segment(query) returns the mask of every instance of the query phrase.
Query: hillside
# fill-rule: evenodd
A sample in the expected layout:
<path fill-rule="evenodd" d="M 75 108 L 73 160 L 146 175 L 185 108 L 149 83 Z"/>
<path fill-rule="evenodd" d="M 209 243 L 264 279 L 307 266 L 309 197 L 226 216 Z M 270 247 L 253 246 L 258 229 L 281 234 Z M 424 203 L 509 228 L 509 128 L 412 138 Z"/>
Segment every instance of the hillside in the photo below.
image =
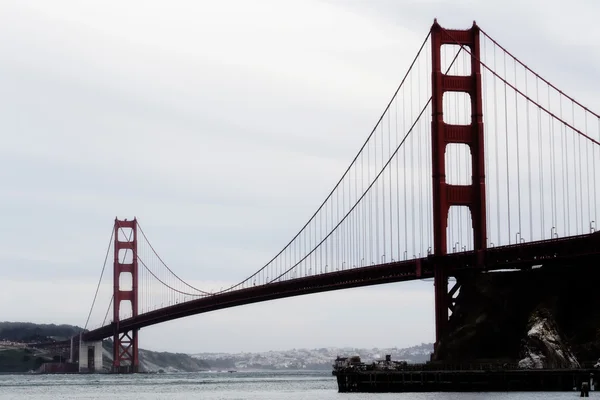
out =
<path fill-rule="evenodd" d="M 209 370 L 211 367 L 207 362 L 201 359 L 194 358 L 187 354 L 180 353 L 158 352 L 143 349 L 139 349 L 140 367 L 143 372 L 195 372 Z M 113 343 L 111 339 L 103 340 L 103 369 L 107 372 L 111 371 L 112 361 L 112 353 Z"/>
<path fill-rule="evenodd" d="M 67 339 L 77 334 L 84 329 L 76 326 L 67 325 L 43 324 L 37 324 L 26 322 L 0 322 L 0 341 L 22 342 L 26 343 L 37 342 L 35 343 Z"/>
<path fill-rule="evenodd" d="M 18 373 L 22 373 L 37 369 L 44 363 L 53 361 L 53 356 L 44 351 L 26 348 L 0 342 L 0 373 L 8 373 L 13 372 Z"/>
<path fill-rule="evenodd" d="M 191 355 L 179 353 L 157 352 L 143 349 L 139 350 L 141 370 L 147 372 L 191 372 L 207 370 L 225 370 L 229 369 L 246 370 L 296 370 L 300 369 L 317 370 L 330 370 L 333 360 L 338 356 L 347 356 L 360 355 L 363 360 L 383 359 L 386 354 L 391 354 L 394 360 L 403 360 L 414 363 L 428 361 L 433 348 L 431 342 L 407 348 L 376 348 L 368 349 L 331 347 L 314 349 L 295 349 L 283 351 L 272 351 L 257 353 L 200 353 Z M 81 328 L 68 325 L 47 325 L 19 322 L 0 322 L 0 372 L 24 372 L 36 370 L 42 363 L 59 360 L 50 351 L 27 348 L 25 343 L 62 340 L 80 332 Z M 112 339 L 106 339 L 103 344 L 103 370 L 109 372 L 112 364 Z"/>
<path fill-rule="evenodd" d="M 83 331 L 79 327 L 68 325 L 40 324 L 25 322 L 0 322 L 0 372 L 26 372 L 38 369 L 44 362 L 59 361 L 58 357 L 53 355 L 49 350 L 26 348 L 27 343 L 34 343 L 58 341 L 66 339 Z M 209 365 L 201 359 L 193 358 L 186 354 L 162 352 L 155 352 L 140 348 L 139 352 L 141 369 L 147 372 L 157 372 L 161 370 L 168 372 L 193 372 L 211 369 Z M 104 340 L 103 362 L 105 371 L 109 371 L 112 363 L 112 339 Z"/>
<path fill-rule="evenodd" d="M 0 322 L 0 373 L 13 372 L 26 372 L 38 369 L 43 363 L 60 360 L 44 350 L 33 349 L 25 347 L 27 343 L 49 342 L 57 340 L 64 340 L 75 334 L 79 333 L 82 329 L 78 327 L 69 325 L 41 324 L 37 324 L 26 322 Z"/>

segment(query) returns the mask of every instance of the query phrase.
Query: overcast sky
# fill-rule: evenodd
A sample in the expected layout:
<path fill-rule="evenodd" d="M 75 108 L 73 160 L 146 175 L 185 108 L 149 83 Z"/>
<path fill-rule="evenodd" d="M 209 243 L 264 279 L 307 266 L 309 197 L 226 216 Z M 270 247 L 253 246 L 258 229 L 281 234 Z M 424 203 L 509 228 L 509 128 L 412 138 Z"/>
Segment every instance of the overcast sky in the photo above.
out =
<path fill-rule="evenodd" d="M 202 287 L 226 286 L 252 273 L 272 257 L 305 222 L 339 178 L 380 115 L 436 17 L 448 28 L 469 28 L 473 20 L 536 71 L 594 110 L 600 110 L 600 24 L 600 3 L 595 0 L 549 1 L 402 0 L 340 1 L 56 1 L 0 0 L 0 211 L 0 320 L 84 325 L 101 267 L 114 217 L 137 218 L 163 258 L 182 277 Z M 141 330 L 141 347 L 169 351 L 242 351 L 331 346 L 405 346 L 434 341 L 433 282 L 425 281 L 319 294 L 240 307 L 187 318 Z"/>

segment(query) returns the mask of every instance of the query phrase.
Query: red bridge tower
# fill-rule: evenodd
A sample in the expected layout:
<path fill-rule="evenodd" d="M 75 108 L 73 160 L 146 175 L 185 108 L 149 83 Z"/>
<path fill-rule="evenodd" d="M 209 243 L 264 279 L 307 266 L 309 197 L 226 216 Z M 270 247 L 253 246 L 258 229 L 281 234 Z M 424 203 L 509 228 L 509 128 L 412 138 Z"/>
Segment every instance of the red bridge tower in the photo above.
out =
<path fill-rule="evenodd" d="M 115 219 L 114 230 L 114 248 L 113 307 L 113 372 L 138 372 L 139 367 L 137 330 L 119 333 L 121 303 L 128 300 L 131 305 L 131 317 L 136 317 L 138 313 L 138 270 L 137 247 L 137 220 L 129 221 Z M 121 276 L 126 273 L 131 274 L 132 289 L 121 290 Z M 131 259 L 127 256 L 130 251 Z"/>
<path fill-rule="evenodd" d="M 482 91 L 480 67 L 480 51 L 479 28 L 474 22 L 472 28 L 467 30 L 446 30 L 439 25 L 436 19 L 431 29 L 432 57 L 432 156 L 434 247 L 434 254 L 438 257 L 447 254 L 447 231 L 449 210 L 451 206 L 467 206 L 470 210 L 472 222 L 475 251 L 485 250 L 487 241 L 486 228 L 485 178 L 484 163 L 484 134 L 482 104 Z M 445 158 L 447 145 L 452 143 L 465 144 L 470 148 L 472 167 L 472 180 L 470 185 L 452 185 L 446 183 Z M 452 297 L 457 287 L 448 292 L 448 266 L 438 262 L 434 272 L 436 333 L 436 347 L 446 331 L 449 315 L 448 308 L 452 306 Z M 443 45 L 460 45 L 469 47 L 471 54 L 471 74 L 467 76 L 457 76 L 447 75 L 441 69 L 441 50 Z M 444 122 L 443 97 L 446 92 L 460 92 L 469 94 L 471 102 L 471 123 L 467 125 L 451 125 Z"/>

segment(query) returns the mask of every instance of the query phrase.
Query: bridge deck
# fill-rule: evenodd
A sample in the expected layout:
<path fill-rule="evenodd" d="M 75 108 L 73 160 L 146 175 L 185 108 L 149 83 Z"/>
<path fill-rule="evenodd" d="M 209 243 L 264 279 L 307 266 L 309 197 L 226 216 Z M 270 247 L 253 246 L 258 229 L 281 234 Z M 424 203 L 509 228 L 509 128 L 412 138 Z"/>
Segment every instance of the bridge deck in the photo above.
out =
<path fill-rule="evenodd" d="M 429 278 L 434 277 L 434 266 L 442 266 L 448 269 L 451 276 L 470 270 L 488 271 L 503 269 L 518 269 L 531 267 L 537 265 L 557 265 L 565 263 L 581 263 L 600 259 L 600 232 L 586 235 L 491 248 L 478 252 L 470 251 L 439 256 L 432 255 L 425 258 L 394 262 L 326 273 L 232 291 L 205 297 L 141 314 L 134 318 L 121 320 L 117 328 L 111 324 L 89 332 L 83 335 L 84 340 L 98 340 L 114 335 L 115 328 L 121 333 L 184 317 L 237 306 L 283 298 L 343 289 Z"/>

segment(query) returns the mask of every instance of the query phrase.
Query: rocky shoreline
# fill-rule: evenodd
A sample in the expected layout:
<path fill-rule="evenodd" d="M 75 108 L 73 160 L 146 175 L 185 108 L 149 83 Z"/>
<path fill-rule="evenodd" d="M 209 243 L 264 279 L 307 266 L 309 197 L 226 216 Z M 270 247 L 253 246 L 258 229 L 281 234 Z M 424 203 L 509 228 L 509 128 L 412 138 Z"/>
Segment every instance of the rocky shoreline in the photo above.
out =
<path fill-rule="evenodd" d="M 596 294 L 600 271 L 593 266 L 563 266 L 551 268 L 545 267 L 525 271 L 484 273 L 464 275 L 457 278 L 461 285 L 454 311 L 449 320 L 449 334 L 441 340 L 433 359 L 446 362 L 480 360 L 493 360 L 517 364 L 522 368 L 577 368 L 593 365 L 600 357 L 600 300 Z"/>

